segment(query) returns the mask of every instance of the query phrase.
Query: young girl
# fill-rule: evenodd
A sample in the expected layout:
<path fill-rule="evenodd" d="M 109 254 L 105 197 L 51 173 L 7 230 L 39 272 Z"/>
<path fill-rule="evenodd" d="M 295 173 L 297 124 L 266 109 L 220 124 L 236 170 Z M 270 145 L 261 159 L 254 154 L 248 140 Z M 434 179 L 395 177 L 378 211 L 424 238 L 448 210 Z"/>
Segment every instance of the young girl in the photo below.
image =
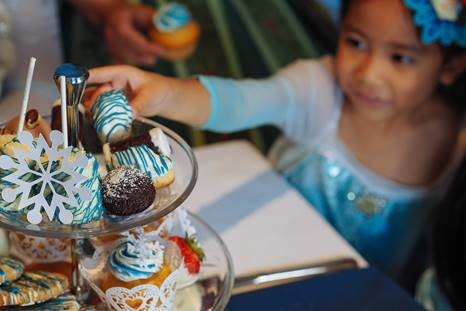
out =
<path fill-rule="evenodd" d="M 435 10 L 434 1 L 384 0 L 355 0 L 344 3 L 341 29 L 336 56 L 313 60 L 301 60 L 290 65 L 269 79 L 240 81 L 202 76 L 198 79 L 178 80 L 128 67 L 117 66 L 91 70 L 89 83 L 103 83 L 95 95 L 111 88 L 126 89 L 136 112 L 142 116 L 158 115 L 214 131 L 236 131 L 265 124 L 272 124 L 281 128 L 287 138 L 286 142 L 282 140 L 274 152 L 277 168 L 310 202 L 370 263 L 392 273 L 397 272 L 405 264 L 427 221 L 433 203 L 445 184 L 457 157 L 463 153 L 458 143 L 462 119 L 461 104 L 465 103 L 464 97 L 458 97 L 457 90 L 464 92 L 465 46 L 465 27 L 458 21 L 446 21 L 444 16 Z M 436 33 L 428 27 L 448 23 Z M 425 10 L 433 20 L 418 18 Z M 426 25 L 416 26 L 412 19 L 424 21 Z M 455 6 L 453 17 L 460 15 Z"/>

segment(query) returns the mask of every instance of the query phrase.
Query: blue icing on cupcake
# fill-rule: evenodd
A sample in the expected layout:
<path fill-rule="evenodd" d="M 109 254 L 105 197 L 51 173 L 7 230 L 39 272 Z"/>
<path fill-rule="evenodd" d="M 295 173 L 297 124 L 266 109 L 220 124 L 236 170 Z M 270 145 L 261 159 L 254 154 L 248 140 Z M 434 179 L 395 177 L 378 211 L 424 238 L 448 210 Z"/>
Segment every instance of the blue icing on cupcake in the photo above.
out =
<path fill-rule="evenodd" d="M 162 266 L 164 258 L 164 253 L 162 248 L 158 242 L 146 241 L 135 244 L 131 241 L 124 241 L 113 250 L 108 259 L 108 266 L 113 275 L 120 280 L 126 282 L 143 279 L 147 279 L 160 270 Z"/>
<path fill-rule="evenodd" d="M 173 160 L 166 156 L 157 154 L 147 145 L 143 144 L 143 145 L 129 147 L 128 149 L 116 152 L 111 155 L 110 161 L 108 163 L 109 169 L 114 169 L 121 166 L 127 166 L 136 167 L 150 176 L 153 181 L 169 172 L 173 167 Z"/>
<path fill-rule="evenodd" d="M 133 114 L 131 106 L 128 102 L 126 97 L 122 91 L 118 90 L 114 90 L 103 93 L 99 96 L 91 109 L 91 111 L 93 118 L 94 126 L 102 142 L 115 142 L 129 137 L 131 133 L 131 127 L 133 119 Z"/>
<path fill-rule="evenodd" d="M 188 24 L 191 20 L 191 16 L 189 11 L 184 5 L 174 2 L 165 5 L 160 8 L 154 18 L 154 24 L 157 29 L 162 32 L 168 32 L 176 30 L 181 28 Z"/>

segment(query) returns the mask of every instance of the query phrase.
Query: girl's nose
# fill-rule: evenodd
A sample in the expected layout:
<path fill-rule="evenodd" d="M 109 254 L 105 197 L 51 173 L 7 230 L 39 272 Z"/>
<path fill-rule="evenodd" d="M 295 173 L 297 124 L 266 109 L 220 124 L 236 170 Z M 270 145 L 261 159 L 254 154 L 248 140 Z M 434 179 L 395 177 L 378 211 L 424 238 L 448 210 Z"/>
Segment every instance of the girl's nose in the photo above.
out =
<path fill-rule="evenodd" d="M 382 80 L 383 72 L 383 63 L 380 58 L 372 53 L 368 53 L 358 64 L 356 70 L 356 78 L 362 83 L 368 86 L 378 86 L 382 83 L 383 79 Z"/>

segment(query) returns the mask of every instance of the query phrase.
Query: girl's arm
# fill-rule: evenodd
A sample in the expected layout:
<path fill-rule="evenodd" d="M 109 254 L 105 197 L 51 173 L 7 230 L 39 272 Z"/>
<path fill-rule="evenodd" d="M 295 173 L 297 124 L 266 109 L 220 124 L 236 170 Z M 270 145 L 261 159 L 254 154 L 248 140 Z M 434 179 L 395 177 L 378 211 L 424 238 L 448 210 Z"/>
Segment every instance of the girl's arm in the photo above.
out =
<path fill-rule="evenodd" d="M 96 68 L 90 70 L 89 84 L 100 84 L 97 90 L 93 91 L 84 104 L 89 107 L 93 104 L 98 96 L 103 92 L 113 89 L 119 89 L 124 90 L 127 94 L 134 111 L 137 116 L 153 116 L 158 115 L 163 117 L 195 126 L 199 126 L 203 124 L 208 120 L 210 113 L 210 102 L 209 95 L 205 88 L 195 79 L 179 79 L 171 78 L 141 70 L 134 67 L 122 65 L 124 66 L 112 66 Z"/>
<path fill-rule="evenodd" d="M 178 79 L 166 77 L 128 66 L 111 66 L 93 69 L 90 72 L 89 83 L 103 84 L 90 98 L 87 105 L 93 103 L 99 94 L 110 89 L 125 89 L 136 114 L 142 116 L 152 116 L 156 115 L 195 126 L 202 126 L 207 129 L 226 132 L 239 130 L 265 124 L 274 124 L 279 126 L 284 123 L 288 114 L 289 91 L 285 85 L 277 79 L 235 81 L 235 80 L 210 77 L 201 77 L 197 79 Z"/>
<path fill-rule="evenodd" d="M 341 102 L 341 95 L 330 70 L 320 61 L 299 61 L 289 66 L 271 78 L 258 80 L 236 80 L 202 76 L 198 79 L 187 79 L 183 80 L 166 77 L 128 66 L 113 66 L 94 69 L 90 71 L 89 83 L 103 84 L 87 103 L 93 103 L 100 92 L 112 89 L 125 89 L 136 114 L 142 116 L 152 116 L 157 115 L 177 121 L 219 132 L 232 132 L 267 124 L 274 125 L 284 130 L 285 134 L 299 141 L 308 142 L 326 126 L 334 113 L 336 104 Z"/>

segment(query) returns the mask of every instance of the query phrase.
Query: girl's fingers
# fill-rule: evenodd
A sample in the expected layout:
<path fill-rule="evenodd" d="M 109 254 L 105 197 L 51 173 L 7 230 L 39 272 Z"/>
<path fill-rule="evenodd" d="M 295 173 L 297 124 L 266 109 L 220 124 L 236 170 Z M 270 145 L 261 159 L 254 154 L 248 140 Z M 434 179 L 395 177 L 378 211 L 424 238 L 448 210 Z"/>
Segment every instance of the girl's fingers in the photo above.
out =
<path fill-rule="evenodd" d="M 83 95 L 83 104 L 85 107 L 87 111 L 89 111 L 95 102 L 98 97 L 99 96 L 103 93 L 109 91 L 113 89 L 111 85 L 109 84 L 104 84 L 96 88 L 89 90 L 88 94 L 86 94 L 85 99 Z"/>
<path fill-rule="evenodd" d="M 154 95 L 151 91 L 147 90 L 146 91 L 142 91 L 136 94 L 130 101 L 131 105 L 133 108 L 133 112 L 136 117 L 151 117 L 157 115 L 159 108 L 157 104 L 153 102 Z"/>
<path fill-rule="evenodd" d="M 100 84 L 107 83 L 111 85 L 115 89 L 123 89 L 128 83 L 127 77 L 129 77 L 128 73 L 132 72 L 133 68 L 129 66 L 125 65 L 116 65 L 114 66 L 108 66 L 91 69 L 89 72 L 89 76 L 88 83 L 93 84 L 91 83 Z"/>

